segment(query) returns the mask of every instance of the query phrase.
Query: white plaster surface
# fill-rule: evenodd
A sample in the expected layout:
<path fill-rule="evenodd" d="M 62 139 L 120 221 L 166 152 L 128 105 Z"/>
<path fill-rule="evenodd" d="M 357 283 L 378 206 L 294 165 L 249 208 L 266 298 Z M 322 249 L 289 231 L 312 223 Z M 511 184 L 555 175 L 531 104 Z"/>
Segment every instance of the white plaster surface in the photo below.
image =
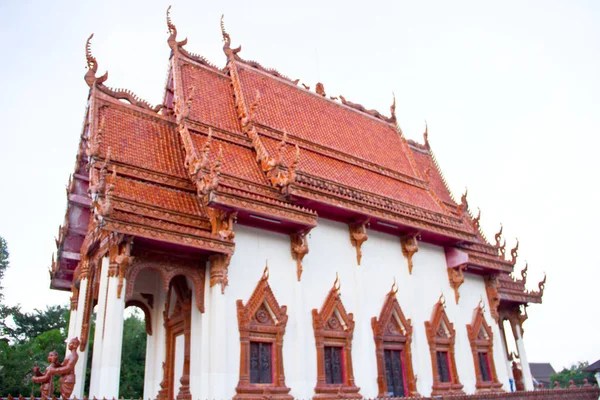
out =
<path fill-rule="evenodd" d="M 355 326 L 352 353 L 355 381 L 364 397 L 377 397 L 377 372 L 371 318 L 378 316 L 395 277 L 398 285 L 397 297 L 402 310 L 413 326 L 412 358 L 414 371 L 418 378 L 418 391 L 423 395 L 431 395 L 432 371 L 429 347 L 426 339 L 424 322 L 430 319 L 434 305 L 443 293 L 446 300 L 446 312 L 456 331 L 455 357 L 459 378 L 467 393 L 475 392 L 475 368 L 466 329 L 480 300 L 484 301 L 486 321 L 492 326 L 494 338 L 494 358 L 497 375 L 505 390 L 509 390 L 509 376 L 499 328 L 490 315 L 483 277 L 467 274 L 460 290 L 460 305 L 455 304 L 454 293 L 449 284 L 443 247 L 419 243 L 419 251 L 413 257 L 413 274 L 409 276 L 407 261 L 402 254 L 399 238 L 369 230 L 369 240 L 362 245 L 362 265 L 357 265 L 356 252 L 350 243 L 348 225 L 322 219 L 308 238 L 310 251 L 303 260 L 304 270 L 300 283 L 296 276 L 296 263 L 290 255 L 290 236 L 236 225 L 236 248 L 229 267 L 229 284 L 222 295 L 220 285 L 210 288 L 210 265 L 207 266 L 204 315 L 193 306 L 190 375 L 190 387 L 193 398 L 226 399 L 234 396 L 239 377 L 240 348 L 236 301 L 240 298 L 245 304 L 261 278 L 267 258 L 270 272 L 269 283 L 280 305 L 287 305 L 288 321 L 284 338 L 283 355 L 286 383 L 295 398 L 311 398 L 316 384 L 316 352 L 312 321 L 312 309 L 320 309 L 338 273 L 340 279 L 342 300 L 346 310 L 354 315 Z M 165 354 L 163 315 L 165 296 L 160 278 L 154 272 L 147 274 L 141 273 L 135 286 L 134 297 L 142 291 L 155 294 L 155 306 L 152 312 L 153 335 L 148 338 L 144 398 L 156 397 L 162 377 L 162 364 Z M 121 331 L 115 325 L 110 327 L 115 336 L 110 343 L 110 351 L 116 354 L 122 331 L 122 305 L 113 299 L 110 314 L 115 321 L 120 321 Z M 107 366 L 106 374 L 114 377 L 118 389 L 118 368 Z M 103 380 L 104 395 L 112 397 L 118 394 Z M 179 360 L 176 367 L 176 385 L 178 389 L 181 365 Z M 178 358 L 184 342 L 177 347 Z M 109 295 L 115 286 L 111 283 L 109 287 Z"/>
<path fill-rule="evenodd" d="M 460 305 L 456 305 L 453 291 L 449 286 L 443 247 L 419 243 L 419 252 L 415 254 L 413 274 L 409 276 L 407 262 L 402 254 L 399 238 L 369 230 L 369 240 L 363 244 L 361 265 L 357 266 L 355 250 L 350 243 L 347 225 L 322 219 L 308 238 L 310 252 L 304 259 L 304 270 L 301 282 L 296 279 L 296 262 L 291 258 L 289 236 L 236 225 L 236 249 L 229 268 L 229 284 L 223 296 L 218 286 L 207 291 L 207 314 L 201 317 L 209 320 L 209 398 L 230 398 L 234 395 L 239 376 L 239 335 L 235 300 L 241 299 L 246 303 L 261 277 L 267 258 L 270 272 L 269 283 L 279 303 L 288 307 L 288 319 L 283 350 L 286 383 L 294 397 L 307 398 L 313 396 L 316 383 L 316 352 L 312 321 L 312 308 L 320 309 L 338 273 L 341 283 L 342 300 L 347 311 L 354 314 L 355 326 L 352 352 L 355 381 L 363 396 L 374 398 L 377 394 L 375 348 L 370 318 L 379 316 L 385 297 L 396 277 L 399 289 L 397 296 L 406 317 L 411 319 L 414 330 L 412 350 L 414 371 L 418 376 L 418 391 L 424 395 L 430 395 L 432 382 L 431 359 L 423 322 L 430 319 L 433 307 L 443 292 L 446 299 L 446 312 L 456 331 L 455 356 L 459 377 L 467 393 L 475 392 L 475 368 L 466 329 L 480 300 L 484 300 L 486 320 L 492 325 L 494 334 L 494 357 L 499 380 L 508 387 L 508 379 L 498 327 L 490 316 L 484 282 L 481 277 L 467 274 L 460 291 Z"/>

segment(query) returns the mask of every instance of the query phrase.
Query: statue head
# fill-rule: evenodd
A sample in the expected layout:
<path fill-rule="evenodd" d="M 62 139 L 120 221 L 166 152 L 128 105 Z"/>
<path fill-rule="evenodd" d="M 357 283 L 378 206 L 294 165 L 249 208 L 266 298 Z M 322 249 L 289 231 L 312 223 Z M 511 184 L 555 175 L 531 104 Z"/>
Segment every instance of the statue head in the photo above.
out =
<path fill-rule="evenodd" d="M 71 339 L 68 344 L 68 349 L 71 350 L 76 350 L 80 345 L 80 340 L 77 338 L 79 337 L 75 337 Z"/>
<path fill-rule="evenodd" d="M 53 350 L 48 354 L 48 358 L 47 359 L 50 365 L 58 362 L 58 358 L 59 356 L 57 351 Z"/>

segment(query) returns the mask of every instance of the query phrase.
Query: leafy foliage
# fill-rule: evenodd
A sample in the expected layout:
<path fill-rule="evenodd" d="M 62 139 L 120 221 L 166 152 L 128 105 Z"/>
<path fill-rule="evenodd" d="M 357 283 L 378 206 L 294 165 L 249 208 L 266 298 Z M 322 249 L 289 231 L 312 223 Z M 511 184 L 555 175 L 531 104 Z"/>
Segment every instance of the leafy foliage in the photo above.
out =
<path fill-rule="evenodd" d="M 139 312 L 133 312 L 124 322 L 122 353 L 122 366 L 120 374 L 120 379 L 119 396 L 126 398 L 142 398 L 143 394 L 146 346 L 146 339 L 145 322 L 140 316 Z"/>
<path fill-rule="evenodd" d="M 36 309 L 30 313 L 23 313 L 19 306 L 7 306 L 3 304 L 2 286 L 0 287 L 0 396 L 32 395 L 40 397 L 39 386 L 31 384 L 32 366 L 39 366 L 42 371 L 48 366 L 47 357 L 49 352 L 55 350 L 59 353 L 61 361 L 66 353 L 66 328 L 69 324 L 69 311 L 68 306 L 52 305 L 43 310 Z M 133 312 L 124 322 L 120 387 L 120 396 L 127 398 L 141 398 L 143 394 L 146 342 L 145 323 L 139 312 Z M 9 256 L 6 241 L 0 236 L 0 284 L 5 272 L 9 266 Z M 89 385 L 95 324 L 95 318 L 92 318 L 89 343 L 89 354 L 86 372 L 86 385 Z M 59 396 L 58 384 L 55 382 L 55 396 Z"/>
<path fill-rule="evenodd" d="M 569 368 L 563 368 L 563 370 L 556 374 L 550 376 L 551 385 L 553 385 L 555 381 L 558 381 L 560 387 L 569 387 L 570 380 L 573 380 L 574 384 L 578 386 L 583 385 L 583 380 L 588 379 L 589 384 L 595 384 L 595 379 L 594 374 L 590 372 L 583 372 L 583 368 L 584 369 L 589 366 L 589 362 L 577 362 Z"/>

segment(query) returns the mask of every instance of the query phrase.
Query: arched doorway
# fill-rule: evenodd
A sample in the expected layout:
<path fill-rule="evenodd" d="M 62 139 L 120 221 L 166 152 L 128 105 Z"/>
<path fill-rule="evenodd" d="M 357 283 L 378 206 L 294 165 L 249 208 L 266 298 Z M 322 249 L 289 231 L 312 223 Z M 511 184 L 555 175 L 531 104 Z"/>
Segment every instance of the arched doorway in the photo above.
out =
<path fill-rule="evenodd" d="M 165 330 L 166 352 L 163 367 L 163 378 L 160 389 L 158 399 L 191 398 L 189 386 L 191 329 L 192 290 L 185 276 L 179 275 L 170 280 L 166 299 L 164 324 Z"/>

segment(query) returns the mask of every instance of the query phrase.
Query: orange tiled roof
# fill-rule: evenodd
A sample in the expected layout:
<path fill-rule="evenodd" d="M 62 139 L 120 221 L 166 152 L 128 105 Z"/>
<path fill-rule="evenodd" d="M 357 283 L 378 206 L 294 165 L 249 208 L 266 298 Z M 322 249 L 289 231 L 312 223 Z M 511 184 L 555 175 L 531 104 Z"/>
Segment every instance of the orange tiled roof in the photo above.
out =
<path fill-rule="evenodd" d="M 414 178 L 415 173 L 405 153 L 401 149 L 403 139 L 392 125 L 303 89 L 291 83 L 240 65 L 239 74 L 245 99 L 250 104 L 255 100 L 257 91 L 260 92 L 256 116 L 256 122 L 290 134 L 304 140 L 334 149 L 390 169 Z"/>

